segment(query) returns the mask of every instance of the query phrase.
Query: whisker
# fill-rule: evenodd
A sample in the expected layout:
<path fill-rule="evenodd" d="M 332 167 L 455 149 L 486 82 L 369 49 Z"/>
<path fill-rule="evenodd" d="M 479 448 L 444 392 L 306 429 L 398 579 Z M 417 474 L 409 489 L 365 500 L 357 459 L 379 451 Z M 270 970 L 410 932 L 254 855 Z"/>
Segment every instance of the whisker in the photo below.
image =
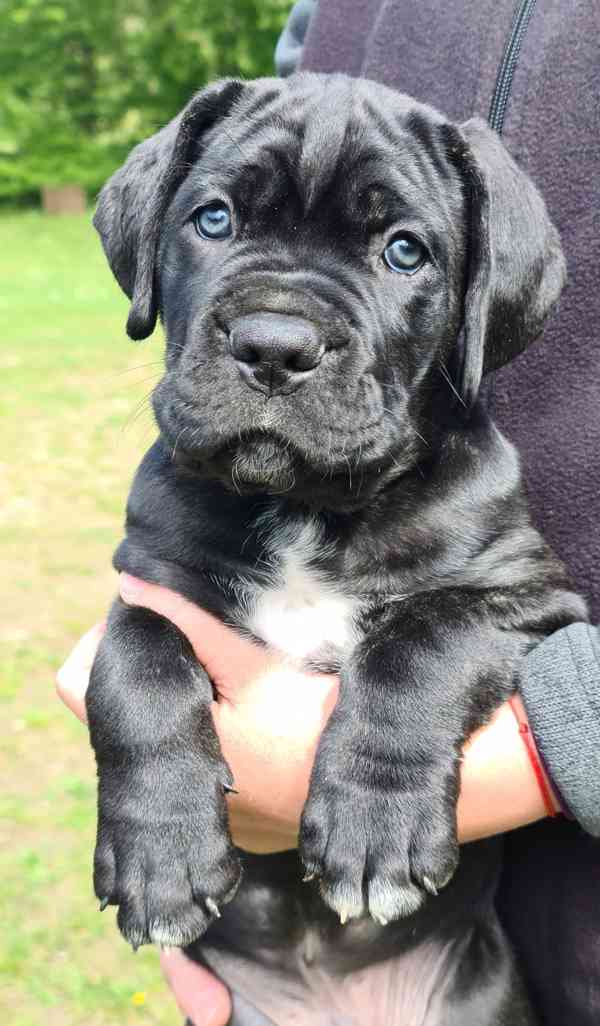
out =
<path fill-rule="evenodd" d="M 171 456 L 171 462 L 175 461 L 176 454 L 179 441 L 186 429 L 187 425 L 184 426 L 178 433 L 176 438 Z"/>
<path fill-rule="evenodd" d="M 156 384 L 158 380 L 155 374 L 151 375 L 148 375 L 136 381 L 132 381 L 128 382 L 128 385 L 134 388 L 145 384 L 149 382 L 153 382 Z"/>
<path fill-rule="evenodd" d="M 138 418 L 144 411 L 153 412 L 149 402 L 153 392 L 153 388 L 138 401 L 129 415 L 121 427 L 121 433 L 124 433 Z"/>
<path fill-rule="evenodd" d="M 163 359 L 149 362 L 142 364 L 124 368 L 119 371 L 109 375 L 103 376 L 107 380 L 112 380 L 124 374 L 128 374 L 133 372 L 151 367 L 163 365 Z"/>
<path fill-rule="evenodd" d="M 235 490 L 241 496 L 241 490 L 238 483 L 239 476 L 236 464 L 237 464 L 237 456 L 232 462 L 231 469 L 231 473 L 232 483 Z M 235 479 L 237 475 L 238 480 Z"/>
<path fill-rule="evenodd" d="M 438 368 L 454 394 L 461 404 L 466 410 L 466 404 L 464 400 L 454 385 L 446 368 L 442 361 Z"/>

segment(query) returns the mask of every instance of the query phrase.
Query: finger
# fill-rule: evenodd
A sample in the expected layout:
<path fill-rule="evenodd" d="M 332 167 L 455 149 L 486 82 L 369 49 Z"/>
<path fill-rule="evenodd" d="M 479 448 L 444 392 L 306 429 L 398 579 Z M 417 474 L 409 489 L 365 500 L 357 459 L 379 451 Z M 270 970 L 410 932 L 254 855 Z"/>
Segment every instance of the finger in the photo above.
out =
<path fill-rule="evenodd" d="M 105 630 L 105 624 L 101 623 L 94 626 L 80 639 L 63 665 L 56 674 L 56 690 L 58 695 L 68 708 L 83 722 L 87 722 L 85 706 L 85 695 L 89 681 L 90 672 L 100 640 Z"/>
<path fill-rule="evenodd" d="M 227 690 L 232 686 L 254 678 L 270 666 L 277 657 L 264 648 L 245 639 L 218 619 L 177 593 L 158 585 L 145 582 L 126 573 L 120 573 L 120 594 L 124 602 L 149 608 L 170 620 L 187 636 L 196 654 L 219 689 Z"/>
<path fill-rule="evenodd" d="M 193 1026 L 227 1026 L 232 1010 L 230 995 L 223 983 L 207 970 L 188 959 L 180 949 L 161 952 L 160 961 L 163 973 L 174 995 L 181 1012 L 189 1018 Z"/>

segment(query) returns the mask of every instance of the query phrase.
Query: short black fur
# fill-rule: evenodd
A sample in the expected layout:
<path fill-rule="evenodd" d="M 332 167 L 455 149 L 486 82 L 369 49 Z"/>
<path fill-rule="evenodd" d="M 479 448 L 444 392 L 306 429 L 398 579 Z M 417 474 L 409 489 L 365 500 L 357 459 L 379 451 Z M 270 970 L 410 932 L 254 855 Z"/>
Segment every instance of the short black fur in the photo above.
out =
<path fill-rule="evenodd" d="M 482 375 L 512 358 L 537 337 L 563 285 L 564 263 L 556 231 L 535 188 L 482 122 L 452 125 L 437 112 L 373 83 L 336 76 L 301 75 L 283 81 L 219 82 L 194 98 L 179 118 L 138 148 L 103 190 L 95 220 L 113 271 L 133 302 L 128 328 L 136 339 L 150 333 L 159 311 L 167 334 L 166 371 L 153 396 L 160 436 L 140 466 L 129 501 L 126 538 L 116 553 L 115 566 L 172 588 L 267 643 L 256 609 L 286 583 L 286 561 L 292 552 L 306 584 L 333 592 L 348 611 L 345 642 L 324 635 L 306 655 L 310 662 L 340 668 L 341 693 L 318 750 L 297 853 L 258 858 L 235 850 L 229 837 L 225 795 L 233 783 L 211 723 L 212 683 L 179 630 L 154 613 L 115 602 L 92 675 L 86 704 L 99 773 L 99 827 L 94 876 L 97 896 L 119 906 L 119 926 L 130 942 L 187 945 L 191 955 L 216 969 L 233 988 L 235 1026 L 358 1023 L 396 1026 L 530 1026 L 535 1022 L 492 907 L 499 854 L 494 841 L 457 849 L 456 806 L 460 753 L 465 740 L 517 686 L 521 659 L 541 637 L 586 614 L 560 566 L 530 523 L 515 451 L 491 423 L 478 398 Z M 394 274 L 381 259 L 384 247 L 401 232 L 418 239 L 428 252 L 425 265 L 412 275 Z M 233 218 L 232 236 L 217 242 L 201 239 L 193 224 L 198 207 L 225 202 Z M 356 999 L 357 974 L 368 965 L 382 973 L 377 1001 Z"/>

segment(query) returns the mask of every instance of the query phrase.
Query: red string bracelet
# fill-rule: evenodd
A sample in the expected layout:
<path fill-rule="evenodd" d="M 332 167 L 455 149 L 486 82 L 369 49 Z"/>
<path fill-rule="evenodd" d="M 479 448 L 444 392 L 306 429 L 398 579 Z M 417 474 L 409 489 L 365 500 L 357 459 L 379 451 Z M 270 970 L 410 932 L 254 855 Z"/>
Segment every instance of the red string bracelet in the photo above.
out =
<path fill-rule="evenodd" d="M 527 752 L 532 769 L 536 778 L 546 811 L 548 816 L 555 817 L 558 813 L 551 789 L 542 765 L 529 724 L 523 719 L 520 707 L 514 696 L 509 699 L 509 703 L 517 721 L 520 734 Z"/>

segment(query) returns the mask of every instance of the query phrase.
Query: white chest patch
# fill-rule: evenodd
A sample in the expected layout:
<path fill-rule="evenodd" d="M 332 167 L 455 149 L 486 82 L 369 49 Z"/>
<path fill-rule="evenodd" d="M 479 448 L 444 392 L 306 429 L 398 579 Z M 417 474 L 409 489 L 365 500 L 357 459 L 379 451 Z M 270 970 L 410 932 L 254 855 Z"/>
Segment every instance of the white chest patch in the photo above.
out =
<path fill-rule="evenodd" d="M 332 645 L 346 652 L 356 643 L 352 624 L 357 602 L 350 596 L 345 595 L 339 586 L 313 565 L 323 543 L 316 525 L 308 521 L 292 537 L 288 532 L 275 547 L 275 567 L 272 587 L 266 588 L 260 593 L 247 621 L 248 628 L 266 643 L 296 658 L 306 657 L 325 645 Z"/>

